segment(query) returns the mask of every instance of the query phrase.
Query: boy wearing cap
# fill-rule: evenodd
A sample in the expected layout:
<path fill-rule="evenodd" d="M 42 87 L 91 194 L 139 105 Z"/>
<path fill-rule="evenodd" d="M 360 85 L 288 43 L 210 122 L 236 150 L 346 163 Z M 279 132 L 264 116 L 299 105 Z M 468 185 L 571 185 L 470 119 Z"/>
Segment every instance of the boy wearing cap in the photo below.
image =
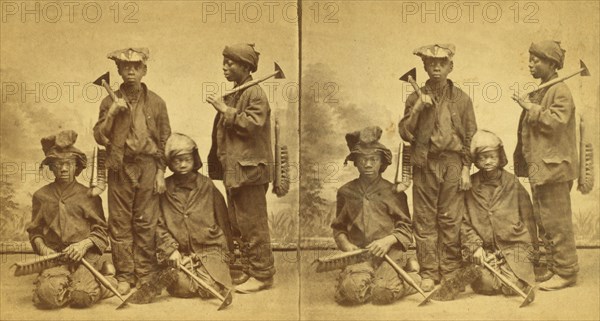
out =
<path fill-rule="evenodd" d="M 575 285 L 579 268 L 572 219 L 570 192 L 573 182 L 578 176 L 578 160 L 576 138 L 575 107 L 571 93 L 565 82 L 560 82 L 532 93 L 525 99 L 515 94 L 513 98 L 523 109 L 520 118 L 518 132 L 518 143 L 514 154 L 515 174 L 519 177 L 528 177 L 531 185 L 536 222 L 545 246 L 548 272 L 537 276 L 538 281 L 544 281 L 540 285 L 541 290 L 555 290 Z M 558 77 L 556 71 L 563 67 L 565 50 L 560 47 L 560 43 L 553 41 L 542 41 L 530 45 L 529 69 L 532 76 L 543 84 Z"/>
<path fill-rule="evenodd" d="M 34 193 L 32 201 L 32 220 L 27 227 L 29 238 L 36 255 L 47 255 L 60 252 L 64 253 L 64 264 L 44 270 L 36 279 L 33 300 L 36 306 L 47 309 L 59 308 L 69 304 L 76 307 L 87 307 L 104 298 L 115 295 L 98 283 L 91 272 L 78 262 L 84 257 L 89 262 L 116 286 L 117 282 L 110 274 L 114 274 L 114 268 L 110 261 L 100 258 L 108 246 L 107 227 L 100 197 L 88 197 L 88 188 L 77 182 L 75 178 L 86 166 L 86 155 L 74 146 L 78 134 L 71 130 L 65 130 L 56 135 L 43 138 L 41 142 L 46 157 L 40 165 L 49 167 L 55 177 L 55 181 L 41 188 Z"/>
<path fill-rule="evenodd" d="M 175 133 L 167 141 L 165 149 L 167 164 L 174 174 L 166 179 L 166 192 L 161 195 L 161 210 L 157 230 L 157 253 L 160 261 L 168 262 L 173 266 L 183 265 L 192 270 L 212 287 L 225 293 L 231 286 L 228 262 L 228 240 L 230 240 L 230 229 L 226 204 L 224 198 L 209 178 L 199 173 L 202 163 L 195 142 L 186 135 Z M 212 293 L 202 289 L 184 272 L 179 271 L 178 281 L 166 288 L 172 296 L 185 297 L 200 296 L 204 298 L 212 298 Z"/>
<path fill-rule="evenodd" d="M 456 47 L 451 44 L 437 44 L 416 49 L 413 53 L 422 58 L 425 70 L 430 78 L 421 89 L 422 97 L 415 93 L 411 94 L 406 101 L 404 115 L 399 124 L 400 136 L 412 146 L 414 216 L 413 221 L 418 257 L 421 268 L 420 274 L 423 279 L 421 286 L 424 291 L 431 291 L 436 283 L 441 279 L 451 278 L 453 273 L 459 268 L 461 261 L 459 235 L 464 191 L 470 189 L 470 172 L 471 160 L 469 151 L 471 139 L 477 128 L 472 102 L 468 95 L 453 84 L 447 76 L 453 69 L 453 57 Z"/>
<path fill-rule="evenodd" d="M 537 231 L 533 215 L 533 207 L 528 193 L 515 176 L 502 168 L 508 163 L 502 142 L 493 132 L 481 130 L 474 135 L 471 144 L 472 159 L 479 171 L 471 176 L 472 188 L 465 193 L 466 206 L 461 230 L 462 256 L 479 265 L 483 261 L 487 262 L 508 279 L 527 293 L 529 288 L 536 284 L 531 260 L 532 240 L 537 239 Z M 471 284 L 473 291 L 480 294 L 491 295 L 498 294 L 515 295 L 514 290 L 504 284 L 489 270 L 482 268 L 480 277 Z"/>
<path fill-rule="evenodd" d="M 212 137 L 212 146 L 208 157 L 209 175 L 212 179 L 222 180 L 227 191 L 228 205 L 231 221 L 233 238 L 240 238 L 242 262 L 246 263 L 242 274 L 235 277 L 233 281 L 242 291 L 257 291 L 272 287 L 275 272 L 274 259 L 270 242 L 266 197 L 266 193 L 271 178 L 270 165 L 274 161 L 271 143 L 270 110 L 267 96 L 260 86 L 256 84 L 228 96 L 222 101 L 210 96 L 206 99 L 218 112 L 215 118 Z M 251 73 L 257 70 L 259 54 L 251 44 L 237 44 L 225 47 L 223 53 L 223 70 L 225 78 L 238 87 L 252 80 Z"/>
<path fill-rule="evenodd" d="M 109 227 L 113 260 L 116 267 L 120 293 L 128 293 L 132 284 L 149 282 L 156 265 L 155 244 L 155 233 L 159 210 L 159 194 L 165 191 L 164 172 L 166 167 L 164 159 L 164 145 L 171 131 L 165 102 L 141 81 L 147 71 L 146 61 L 149 56 L 148 48 L 130 48 L 109 53 L 108 58 L 116 62 L 119 74 L 124 81 L 116 93 L 117 102 L 108 97 L 101 102 L 99 118 L 94 128 L 94 136 L 98 144 L 106 146 L 107 150 L 108 185 Z"/>
<path fill-rule="evenodd" d="M 410 217 L 405 193 L 393 193 L 393 184 L 382 178 L 381 174 L 391 163 L 392 158 L 391 151 L 379 142 L 382 131 L 379 127 L 368 127 L 363 130 L 347 134 L 346 139 L 350 152 L 345 162 L 352 161 L 359 171 L 359 177 L 341 187 L 337 192 L 336 217 L 331 225 L 336 243 L 339 249 L 346 252 L 366 247 L 373 256 L 372 260 L 348 266 L 339 275 L 335 299 L 339 304 L 348 305 L 361 304 L 370 301 L 376 304 L 388 304 L 416 291 L 402 280 L 391 266 L 382 259 L 387 254 L 401 266 L 407 266 L 407 272 L 419 283 L 418 268 L 413 266 L 417 263 L 408 259 L 406 252 L 412 240 Z"/>

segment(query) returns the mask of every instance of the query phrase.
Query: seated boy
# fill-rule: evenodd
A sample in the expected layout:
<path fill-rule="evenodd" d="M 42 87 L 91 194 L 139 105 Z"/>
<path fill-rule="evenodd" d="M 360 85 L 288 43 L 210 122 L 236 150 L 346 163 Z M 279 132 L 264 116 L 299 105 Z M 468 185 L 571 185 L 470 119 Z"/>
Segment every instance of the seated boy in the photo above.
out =
<path fill-rule="evenodd" d="M 532 249 L 532 239 L 537 239 L 531 200 L 527 192 L 514 175 L 504 170 L 507 161 L 502 142 L 494 133 L 481 130 L 474 135 L 471 145 L 472 158 L 479 171 L 471 176 L 472 188 L 466 194 L 466 210 L 461 228 L 461 235 L 463 256 L 470 258 L 471 262 L 481 265 L 481 261 L 486 261 L 525 292 L 534 284 L 535 277 L 530 257 Z M 487 269 L 482 268 L 480 277 L 471 284 L 473 291 L 480 294 L 491 295 L 499 294 L 510 295 L 516 294 L 511 288 L 505 285 Z"/>
<path fill-rule="evenodd" d="M 388 304 L 416 291 L 406 284 L 391 266 L 382 259 L 386 253 L 401 266 L 417 265 L 413 258 L 409 264 L 406 252 L 412 240 L 411 226 L 407 202 L 405 193 L 393 194 L 393 183 L 382 178 L 381 174 L 392 161 L 392 155 L 389 149 L 379 142 L 382 131 L 379 127 L 369 127 L 360 131 L 347 134 L 346 139 L 350 152 L 346 159 L 354 162 L 359 172 L 359 178 L 347 183 L 338 190 L 336 217 L 331 225 L 336 243 L 339 249 L 346 252 L 365 247 L 374 257 L 369 261 L 347 266 L 339 276 L 335 299 L 339 304 L 348 305 L 361 304 L 370 300 L 376 304 Z M 417 273 L 418 267 L 406 268 L 418 285 L 420 278 Z"/>
<path fill-rule="evenodd" d="M 32 222 L 28 225 L 27 230 L 34 252 L 39 255 L 47 255 L 60 252 L 64 253 L 65 264 L 46 269 L 40 273 L 35 282 L 33 301 L 37 307 L 49 309 L 62 307 L 69 304 L 78 307 L 87 307 L 102 299 L 115 295 L 100 284 L 89 270 L 78 262 L 84 258 L 103 274 L 114 275 L 114 268 L 111 262 L 100 257 L 108 245 L 107 227 L 100 197 L 87 197 L 88 188 L 77 182 L 75 178 L 86 166 L 86 155 L 73 146 L 77 138 L 75 131 L 67 130 L 55 135 L 43 138 L 41 142 L 46 158 L 42 161 L 41 166 L 48 165 L 55 177 L 55 181 L 41 188 L 34 193 L 32 201 Z M 106 277 L 116 287 L 117 281 L 111 276 Z"/>
<path fill-rule="evenodd" d="M 227 208 L 223 197 L 210 179 L 198 172 L 202 165 L 196 144 L 190 137 L 174 132 L 166 142 L 165 153 L 168 166 L 175 173 L 166 179 L 166 192 L 161 195 L 160 204 L 161 211 L 157 228 L 157 251 L 160 262 L 176 266 L 180 264 L 186 267 L 218 291 L 225 293 L 231 286 L 231 279 L 228 264 L 228 252 L 230 237 L 230 227 L 227 214 Z M 178 281 L 168 286 L 167 290 L 172 296 L 181 297 L 199 296 L 203 298 L 212 298 L 211 294 L 201 288 L 185 272 L 179 271 Z"/>

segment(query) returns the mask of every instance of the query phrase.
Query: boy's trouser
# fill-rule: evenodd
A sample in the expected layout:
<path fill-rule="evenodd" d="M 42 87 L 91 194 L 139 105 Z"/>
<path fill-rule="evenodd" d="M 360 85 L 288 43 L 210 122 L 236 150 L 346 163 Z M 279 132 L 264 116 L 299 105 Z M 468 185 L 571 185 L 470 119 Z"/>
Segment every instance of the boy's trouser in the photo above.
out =
<path fill-rule="evenodd" d="M 421 269 L 420 273 L 421 277 L 439 281 L 442 276 L 448 276 L 459 269 L 461 263 L 460 244 L 459 238 L 462 215 L 462 209 L 464 205 L 463 192 L 459 191 L 462 167 L 461 156 L 455 152 L 445 152 L 437 155 L 429 154 L 426 166 L 422 167 L 413 166 L 413 226 L 417 249 L 417 256 Z"/>
<path fill-rule="evenodd" d="M 268 188 L 268 184 L 261 185 L 252 185 L 233 188 L 227 190 L 228 204 L 229 213 L 232 226 L 232 231 L 233 237 L 239 237 L 241 241 L 242 262 L 244 263 L 244 269 L 249 275 L 258 279 L 267 279 L 272 277 L 275 273 L 274 259 L 272 251 L 269 231 L 266 198 L 266 192 Z"/>
<path fill-rule="evenodd" d="M 532 186 L 532 197 L 535 219 L 546 250 L 546 257 L 548 269 L 563 277 L 567 277 L 575 275 L 579 270 L 572 219 L 570 192 L 573 182 L 550 183 L 541 185 Z"/>
<path fill-rule="evenodd" d="M 68 304 L 77 307 L 88 307 L 100 300 L 105 298 L 112 297 L 114 294 L 99 283 L 88 269 L 80 263 L 76 265 L 62 265 L 50 268 L 41 272 L 34 283 L 33 301 L 35 305 L 41 308 L 48 309 L 60 308 Z M 100 270 L 105 259 L 101 258 L 94 262 L 90 262 L 96 270 Z M 113 286 L 117 285 L 116 279 L 112 276 L 105 276 Z"/>
<path fill-rule="evenodd" d="M 136 280 L 142 282 L 147 282 L 156 269 L 155 234 L 159 211 L 159 195 L 154 193 L 155 176 L 157 171 L 157 166 L 154 159 L 149 156 L 139 156 L 134 160 L 124 161 L 122 168 L 117 171 L 109 171 L 108 180 L 108 202 L 109 212 L 108 223 L 112 252 L 113 261 L 117 272 L 116 276 L 117 280 L 135 284 Z"/>
<path fill-rule="evenodd" d="M 487 295 L 495 295 L 499 294 L 510 295 L 516 295 L 517 293 L 508 286 L 503 283 L 500 279 L 485 267 L 481 267 L 482 274 L 480 278 L 471 283 L 471 287 L 475 293 Z M 527 292 L 528 285 L 517 277 L 509 266 L 509 265 L 504 262 L 493 268 L 504 276 L 512 283 L 516 285 L 525 292 Z"/>
<path fill-rule="evenodd" d="M 338 277 L 338 282 L 335 297 L 336 302 L 343 305 L 355 305 L 364 303 L 370 300 L 376 304 L 389 304 L 407 295 L 416 293 L 416 290 L 406 283 L 391 266 L 390 264 L 381 259 L 375 259 L 368 261 L 347 266 Z M 407 254 L 396 250 L 392 250 L 387 254 L 403 268 L 407 261 Z M 409 272 L 409 274 L 417 283 L 420 283 L 420 276 L 415 272 Z"/>

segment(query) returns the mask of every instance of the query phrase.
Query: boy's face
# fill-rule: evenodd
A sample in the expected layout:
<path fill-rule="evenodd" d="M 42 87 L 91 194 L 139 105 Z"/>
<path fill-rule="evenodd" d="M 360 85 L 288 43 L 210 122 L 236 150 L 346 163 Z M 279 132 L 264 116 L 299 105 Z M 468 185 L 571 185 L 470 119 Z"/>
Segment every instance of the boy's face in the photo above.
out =
<path fill-rule="evenodd" d="M 430 79 L 437 81 L 446 81 L 448 74 L 452 71 L 453 67 L 453 63 L 446 58 L 426 58 L 422 61 L 424 62 L 424 67 L 429 76 Z"/>
<path fill-rule="evenodd" d="M 147 69 L 146 65 L 141 62 L 126 62 L 121 61 L 118 65 L 119 76 L 120 75 L 125 83 L 132 84 L 140 84 L 142 78 L 146 75 Z"/>
<path fill-rule="evenodd" d="M 489 172 L 495 170 L 498 168 L 500 158 L 497 150 L 492 150 L 494 151 L 488 151 L 477 154 L 476 165 L 479 169 Z"/>
<path fill-rule="evenodd" d="M 239 83 L 249 76 L 250 72 L 246 66 L 242 64 L 232 60 L 224 56 L 223 63 L 223 71 L 224 75 L 227 80 L 232 82 Z"/>
<path fill-rule="evenodd" d="M 372 178 L 376 177 L 380 174 L 381 162 L 381 157 L 379 153 L 373 153 L 371 154 L 360 154 L 356 156 L 355 161 L 355 165 L 358 169 L 361 176 Z"/>
<path fill-rule="evenodd" d="M 53 173 L 55 177 L 55 181 L 61 183 L 69 183 L 75 180 L 76 165 L 76 160 L 71 158 L 60 158 L 53 160 L 50 164 L 50 168 Z"/>
<path fill-rule="evenodd" d="M 193 154 L 190 153 L 186 154 L 178 155 L 172 158 L 171 163 L 175 173 L 177 174 L 184 175 L 189 173 L 192 172 L 194 165 L 194 159 Z"/>
<path fill-rule="evenodd" d="M 530 53 L 529 63 L 528 64 L 530 71 L 531 75 L 536 79 L 544 79 L 553 74 L 556 69 L 553 62 L 549 60 L 542 59 Z"/>

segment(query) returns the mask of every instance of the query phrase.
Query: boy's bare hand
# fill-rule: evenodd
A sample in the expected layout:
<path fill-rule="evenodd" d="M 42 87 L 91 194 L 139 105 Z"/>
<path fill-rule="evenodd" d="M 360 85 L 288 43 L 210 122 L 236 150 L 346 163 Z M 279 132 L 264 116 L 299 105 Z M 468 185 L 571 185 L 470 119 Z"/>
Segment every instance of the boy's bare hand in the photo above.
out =
<path fill-rule="evenodd" d="M 523 109 L 528 110 L 532 108 L 530 107 L 534 104 L 527 99 L 526 99 L 516 94 L 513 94 L 512 99 L 520 105 Z"/>
<path fill-rule="evenodd" d="M 470 189 L 471 188 L 470 171 L 469 167 L 464 166 L 462 169 L 461 176 L 460 186 L 460 190 L 465 191 Z"/>
<path fill-rule="evenodd" d="M 217 100 L 214 96 L 210 95 L 212 96 L 208 96 L 206 101 L 212 105 L 218 112 L 224 113 L 227 108 L 227 106 L 223 101 L 222 99 Z"/>
<path fill-rule="evenodd" d="M 428 108 L 432 106 L 433 102 L 432 97 L 426 94 L 422 94 L 422 96 L 417 99 L 413 108 L 414 112 L 418 113 L 419 112 L 423 110 L 424 108 Z"/>
<path fill-rule="evenodd" d="M 170 265 L 177 268 L 182 261 L 182 257 L 181 253 L 177 250 L 176 250 L 172 252 L 168 259 Z"/>
<path fill-rule="evenodd" d="M 166 185 L 164 177 L 164 173 L 162 170 L 158 170 L 155 177 L 154 188 L 154 192 L 158 194 L 161 194 L 165 192 L 166 190 Z"/>
<path fill-rule="evenodd" d="M 382 257 L 386 254 L 387 254 L 393 244 L 397 243 L 397 240 L 395 236 L 391 235 L 390 235 L 383 238 L 377 240 L 373 242 L 366 246 L 366 250 L 367 248 L 371 254 L 377 257 Z"/>
<path fill-rule="evenodd" d="M 70 245 L 62 251 L 71 261 L 77 262 L 81 260 L 87 252 L 93 245 L 93 242 L 89 239 L 85 239 L 81 241 Z"/>
<path fill-rule="evenodd" d="M 129 108 L 126 102 L 123 98 L 118 98 L 117 101 L 113 101 L 113 102 L 110 107 L 108 113 L 112 118 L 121 112 L 126 110 L 129 109 Z"/>

